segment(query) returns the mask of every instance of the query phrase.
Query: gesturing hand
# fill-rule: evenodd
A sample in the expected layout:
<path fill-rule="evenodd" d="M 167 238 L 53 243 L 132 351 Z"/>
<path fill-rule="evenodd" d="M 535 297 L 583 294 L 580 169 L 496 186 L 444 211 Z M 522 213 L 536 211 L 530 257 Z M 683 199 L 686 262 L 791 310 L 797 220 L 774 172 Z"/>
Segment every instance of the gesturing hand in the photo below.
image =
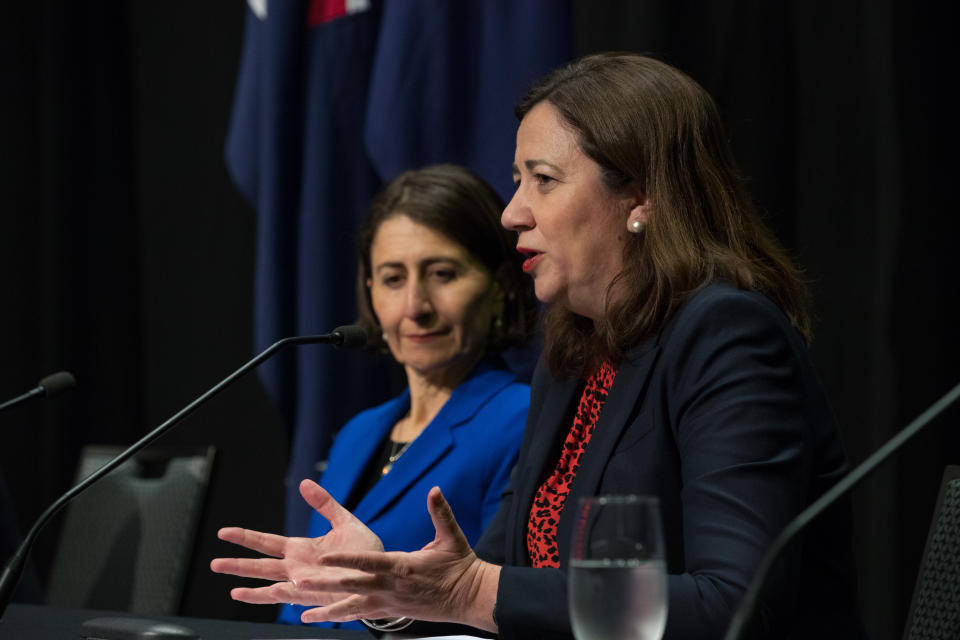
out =
<path fill-rule="evenodd" d="M 304 622 L 353 620 L 360 618 L 383 618 L 405 616 L 422 620 L 458 622 L 493 631 L 497 629 L 492 617 L 500 568 L 484 562 L 475 555 L 457 523 L 449 505 L 438 488 L 434 487 L 428 495 L 428 508 L 436 533 L 434 540 L 416 552 L 336 551 L 321 556 L 316 563 L 325 569 L 299 573 L 298 584 L 306 590 L 327 593 L 345 592 L 353 594 L 323 607 L 308 610 L 301 615 Z M 335 574 L 330 569 L 338 569 L 348 573 Z"/>
<path fill-rule="evenodd" d="M 215 572 L 274 581 L 272 585 L 256 588 L 236 588 L 231 591 L 231 597 L 239 601 L 258 604 L 290 603 L 308 605 L 322 605 L 344 599 L 349 593 L 335 593 L 322 589 L 305 587 L 300 577 L 323 575 L 331 579 L 346 579 L 359 574 L 348 569 L 324 568 L 318 560 L 327 552 L 383 552 L 383 546 L 378 537 L 318 485 L 310 480 L 303 480 L 300 485 L 300 493 L 308 504 L 331 523 L 331 532 L 317 538 L 288 537 L 232 527 L 219 529 L 218 538 L 264 554 L 269 558 L 219 558 L 211 561 L 211 569 Z"/>

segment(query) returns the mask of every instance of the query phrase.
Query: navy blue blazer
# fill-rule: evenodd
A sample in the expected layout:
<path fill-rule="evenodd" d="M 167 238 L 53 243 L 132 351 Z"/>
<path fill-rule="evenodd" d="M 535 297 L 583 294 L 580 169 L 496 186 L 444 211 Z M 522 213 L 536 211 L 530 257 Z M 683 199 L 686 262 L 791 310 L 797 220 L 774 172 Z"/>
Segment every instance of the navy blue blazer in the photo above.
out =
<path fill-rule="evenodd" d="M 456 389 L 438 414 L 396 462 L 388 475 L 383 477 L 358 503 L 353 513 L 380 537 L 387 551 L 409 551 L 420 549 L 434 538 L 435 532 L 426 507 L 426 497 L 432 486 L 439 486 L 453 509 L 459 524 L 471 544 L 475 543 L 496 512 L 518 454 L 529 404 L 529 386 L 517 381 L 511 373 L 481 363 Z M 402 395 L 354 417 L 339 432 L 330 451 L 328 466 L 319 483 L 341 504 L 346 500 L 372 457 L 376 455 L 393 426 L 409 409 L 409 389 Z M 314 512 L 310 524 L 308 536 L 316 537 L 329 532 L 329 523 Z M 304 607 L 285 605 L 278 621 L 297 624 Z"/>
<path fill-rule="evenodd" d="M 668 620 L 664 639 L 721 638 L 765 550 L 786 524 L 846 472 L 846 463 L 835 420 L 800 337 L 781 311 L 764 295 L 714 283 L 694 293 L 657 335 L 632 350 L 620 367 L 565 504 L 574 506 L 580 496 L 625 493 L 659 496 L 668 557 Z M 503 565 L 494 615 L 502 638 L 570 638 L 566 573 L 574 507 L 563 510 L 558 529 L 561 569 L 531 569 L 525 542 L 525 530 L 533 495 L 556 461 L 582 389 L 582 382 L 553 379 L 542 362 L 534 375 L 528 423 L 516 470 L 497 516 L 475 548 L 480 558 Z M 862 638 L 852 562 L 849 508 L 845 505 L 828 513 L 791 547 L 769 581 L 759 609 L 764 638 Z"/>

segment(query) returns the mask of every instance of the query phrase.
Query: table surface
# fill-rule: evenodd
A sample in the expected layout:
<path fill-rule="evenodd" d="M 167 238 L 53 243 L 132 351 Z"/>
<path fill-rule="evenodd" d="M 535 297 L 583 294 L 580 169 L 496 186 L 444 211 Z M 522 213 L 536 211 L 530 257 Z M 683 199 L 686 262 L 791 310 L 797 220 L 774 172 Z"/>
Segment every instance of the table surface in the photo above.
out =
<path fill-rule="evenodd" d="M 183 626 L 193 631 L 204 640 L 238 640 L 328 638 L 338 640 L 371 640 L 372 635 L 364 631 L 334 630 L 311 627 L 268 624 L 239 621 L 161 616 L 138 616 L 128 613 L 65 608 L 49 606 L 18 604 L 10 604 L 0 621 L 0 640 L 79 640 L 82 636 L 83 623 L 91 619 L 104 617 L 149 619 Z M 138 636 L 126 636 L 132 640 Z"/>

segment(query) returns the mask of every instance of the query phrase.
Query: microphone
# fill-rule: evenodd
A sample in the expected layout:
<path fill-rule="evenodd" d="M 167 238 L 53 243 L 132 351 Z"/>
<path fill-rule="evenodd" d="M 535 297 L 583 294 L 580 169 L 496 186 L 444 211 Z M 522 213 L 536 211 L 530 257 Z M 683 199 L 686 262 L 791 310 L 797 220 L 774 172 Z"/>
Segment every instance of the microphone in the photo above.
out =
<path fill-rule="evenodd" d="M 288 345 L 296 345 L 326 343 L 348 348 L 363 347 L 366 343 L 366 334 L 362 327 L 351 325 L 336 328 L 330 333 L 326 334 L 290 337 L 277 341 L 164 422 L 144 436 L 64 494 L 43 512 L 30 529 L 0 575 L 0 618 L 2 618 L 21 575 L 29 552 L 39 532 L 52 516 L 77 495 L 141 450 L 153 442 L 211 398 L 216 395 L 240 377 Z M 43 380 L 61 375 L 55 374 Z M 72 382 L 73 377 L 66 374 Z"/>
<path fill-rule="evenodd" d="M 0 411 L 11 408 L 36 396 L 45 395 L 48 397 L 53 397 L 64 391 L 74 387 L 77 383 L 74 377 L 71 373 L 64 371 L 60 371 L 49 375 L 40 380 L 37 387 L 19 396 L 0 404 Z"/>
<path fill-rule="evenodd" d="M 359 325 L 346 325 L 335 328 L 333 332 L 329 335 L 334 336 L 334 340 L 329 340 L 336 346 L 347 348 L 361 348 L 367 345 L 367 335 L 365 330 Z"/>
<path fill-rule="evenodd" d="M 774 563 L 787 543 L 823 512 L 862 481 L 868 475 L 960 397 L 960 383 L 949 391 L 869 457 L 848 473 L 830 489 L 823 494 L 793 519 L 774 540 L 763 557 L 745 594 L 731 621 L 724 640 L 739 640 L 752 617 L 767 576 Z"/>

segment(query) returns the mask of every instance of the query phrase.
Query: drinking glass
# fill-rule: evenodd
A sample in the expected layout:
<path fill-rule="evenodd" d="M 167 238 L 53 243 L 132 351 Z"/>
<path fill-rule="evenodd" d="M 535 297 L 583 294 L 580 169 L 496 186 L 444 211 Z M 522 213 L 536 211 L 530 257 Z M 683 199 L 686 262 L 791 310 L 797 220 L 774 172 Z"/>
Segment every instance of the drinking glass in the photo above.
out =
<path fill-rule="evenodd" d="M 667 583 L 663 537 L 657 498 L 633 495 L 585 497 L 579 500 L 572 539 L 568 591 L 572 628 L 576 640 L 660 640 L 665 626 L 667 609 Z"/>

